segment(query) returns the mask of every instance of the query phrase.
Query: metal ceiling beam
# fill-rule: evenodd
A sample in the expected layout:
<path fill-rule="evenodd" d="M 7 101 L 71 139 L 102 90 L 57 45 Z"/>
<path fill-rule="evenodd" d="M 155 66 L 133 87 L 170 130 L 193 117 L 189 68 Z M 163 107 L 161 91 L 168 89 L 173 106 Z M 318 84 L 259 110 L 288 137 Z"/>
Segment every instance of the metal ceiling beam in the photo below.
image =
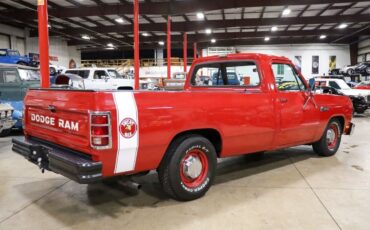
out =
<path fill-rule="evenodd" d="M 254 38 L 263 38 L 267 36 L 272 37 L 270 38 L 285 36 L 313 36 L 313 35 L 318 37 L 323 34 L 327 35 L 328 38 L 333 37 L 337 38 L 338 37 L 343 36 L 354 33 L 358 31 L 358 29 L 349 29 L 345 30 L 314 30 L 292 31 L 283 31 L 269 32 L 271 31 L 263 32 L 247 32 L 225 33 L 216 33 L 211 35 L 201 34 L 192 34 L 187 35 L 188 42 L 207 42 L 214 38 L 215 40 L 231 39 Z M 154 36 L 150 37 L 141 37 L 141 42 L 145 43 L 150 42 L 156 43 L 162 40 L 162 41 L 166 40 L 166 36 Z M 87 45 L 90 43 L 87 41 L 75 40 L 68 42 L 68 45 Z M 173 42 L 182 42 L 183 38 L 183 35 L 171 35 Z M 360 31 L 358 35 L 370 35 L 370 29 Z M 111 42 L 115 42 L 108 39 L 97 39 L 96 42 L 98 43 Z M 91 40 L 95 42 L 95 39 Z"/>
<path fill-rule="evenodd" d="M 198 43 L 198 48 L 219 47 L 241 46 L 260 45 L 266 45 L 285 44 L 289 45 L 292 44 L 296 44 L 319 43 L 321 44 L 326 43 L 320 40 L 315 37 L 301 38 L 284 37 L 282 38 L 274 38 L 267 42 L 262 39 L 251 38 L 249 39 L 227 40 L 219 41 L 218 40 L 216 44 L 212 44 L 209 42 Z M 163 46 L 159 46 L 158 44 L 155 43 L 151 44 L 141 44 L 141 50 L 150 49 L 163 48 Z M 86 51 L 100 51 L 103 49 L 100 47 L 94 47 L 92 48 L 81 48 L 81 50 Z M 182 49 L 182 45 L 181 41 L 176 43 L 172 44 L 172 49 Z M 119 46 L 116 50 L 132 50 L 132 47 L 124 46 Z M 345 45 L 349 40 L 342 43 Z"/>
<path fill-rule="evenodd" d="M 168 14 L 173 15 L 180 15 L 188 13 L 195 13 L 195 5 L 197 11 L 208 11 L 232 8 L 247 7 L 272 6 L 297 5 L 323 4 L 340 3 L 347 3 L 349 0 L 303 0 L 299 1 L 295 0 L 260 0 L 256 1 L 242 0 L 204 0 L 200 1 L 196 0 L 187 0 L 189 1 L 175 2 L 170 3 L 166 2 L 144 2 L 140 4 L 141 14 L 147 14 L 151 15 L 155 14 L 164 15 Z M 124 4 L 102 4 L 91 6 L 84 5 L 82 11 L 80 7 L 60 7 L 57 9 L 49 9 L 49 13 L 60 18 L 75 17 L 98 16 L 117 14 L 117 15 L 124 14 L 132 14 L 132 4 L 128 2 Z M 27 10 L 10 11 L 8 14 L 18 14 L 30 19 L 36 19 L 35 13 Z"/>
<path fill-rule="evenodd" d="M 272 18 L 254 19 L 226 20 L 216 20 L 204 22 L 200 22 L 196 21 L 190 23 L 186 22 L 172 22 L 172 32 L 180 32 L 199 31 L 204 30 L 207 28 L 215 29 L 219 28 L 261 26 L 276 26 L 300 24 L 313 24 L 336 23 L 346 22 L 347 23 L 370 22 L 370 15 L 340 15 L 338 16 L 318 16 L 312 17 L 290 18 L 284 18 L 276 19 Z M 132 33 L 132 25 L 115 25 L 113 26 L 104 26 L 94 27 L 94 31 L 101 33 L 109 33 L 113 32 L 126 33 Z M 141 24 L 140 26 L 142 31 L 166 31 L 166 23 L 157 23 L 153 24 Z M 70 28 L 63 31 L 66 33 L 75 34 L 77 35 L 81 33 L 81 28 Z M 37 36 L 37 33 L 31 31 L 31 36 Z"/>

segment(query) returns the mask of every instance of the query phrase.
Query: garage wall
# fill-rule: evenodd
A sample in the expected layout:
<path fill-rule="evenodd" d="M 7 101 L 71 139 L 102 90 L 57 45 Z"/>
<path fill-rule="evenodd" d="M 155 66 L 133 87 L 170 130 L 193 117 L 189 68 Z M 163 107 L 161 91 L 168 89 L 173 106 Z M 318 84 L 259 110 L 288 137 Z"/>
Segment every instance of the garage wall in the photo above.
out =
<path fill-rule="evenodd" d="M 50 37 L 49 44 L 49 55 L 52 56 L 58 57 L 58 61 L 51 61 L 52 64 L 60 65 L 66 67 L 68 67 L 71 59 L 74 59 L 78 67 L 81 63 L 81 53 L 77 48 L 77 47 L 67 45 L 67 41 L 57 37 Z M 38 38 L 27 38 L 26 41 L 27 52 L 30 53 L 39 53 L 38 40 Z"/>
<path fill-rule="evenodd" d="M 0 48 L 6 48 L 6 49 L 10 48 L 10 37 L 8 35 L 4 35 L 0 34 Z"/>
<path fill-rule="evenodd" d="M 319 56 L 319 75 L 328 74 L 329 68 L 329 56 L 336 56 L 336 67 L 340 68 L 346 65 L 350 64 L 350 54 L 349 45 L 340 45 L 318 44 L 307 44 L 303 45 L 292 45 L 254 46 L 246 46 L 236 47 L 236 51 L 240 52 L 259 53 L 281 56 L 284 56 L 294 61 L 294 56 L 302 56 L 302 74 L 307 78 L 315 76 L 312 72 L 312 56 Z M 203 50 L 203 54 L 207 56 L 207 50 Z"/>

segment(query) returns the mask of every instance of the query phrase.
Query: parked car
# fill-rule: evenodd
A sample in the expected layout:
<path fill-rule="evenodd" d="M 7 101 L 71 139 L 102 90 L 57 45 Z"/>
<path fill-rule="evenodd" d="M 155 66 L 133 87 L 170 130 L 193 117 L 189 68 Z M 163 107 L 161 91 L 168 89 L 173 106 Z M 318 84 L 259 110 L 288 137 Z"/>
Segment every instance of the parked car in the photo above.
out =
<path fill-rule="evenodd" d="M 370 105 L 370 90 L 366 90 L 354 89 L 350 88 L 346 82 L 342 79 L 332 78 L 315 78 L 315 81 L 316 87 L 321 87 L 328 86 L 332 87 L 336 89 L 345 95 L 350 96 L 363 96 L 365 99 L 368 105 Z"/>
<path fill-rule="evenodd" d="M 355 89 L 368 90 L 370 90 L 370 81 L 363 81 L 356 85 Z"/>
<path fill-rule="evenodd" d="M 365 99 L 365 97 L 361 96 L 357 96 L 349 95 L 348 97 L 350 98 L 353 104 L 354 112 L 355 112 L 359 114 L 363 114 L 369 107 Z M 344 94 L 338 90 L 332 87 L 324 86 L 318 89 L 322 92 L 320 93 L 336 95 L 341 95 L 343 96 Z"/>
<path fill-rule="evenodd" d="M 50 170 L 81 183 L 95 183 L 106 179 L 145 173 L 154 170 L 158 171 L 159 179 L 164 191 L 176 200 L 185 201 L 201 198 L 210 188 L 216 175 L 217 158 L 222 158 L 301 145 L 312 145 L 315 152 L 322 156 L 332 156 L 338 151 L 342 136 L 351 134 L 354 126 L 351 121 L 353 108 L 351 100 L 344 96 L 321 94 L 314 94 L 302 76 L 291 61 L 283 57 L 254 54 L 235 54 L 200 58 L 194 61 L 182 91 L 130 91 L 38 89 L 29 90 L 25 99 L 25 137 L 13 138 L 13 150 L 43 170 Z M 222 74 L 222 84 L 203 86 L 198 86 L 195 78 L 207 72 L 212 77 L 210 69 Z M 250 77 L 250 81 L 245 80 L 242 85 L 229 84 L 227 70 L 231 68 L 238 69 L 238 74 Z M 279 90 L 278 83 L 289 81 L 298 82 L 294 89 Z M 253 76 L 247 72 L 256 68 Z M 20 176 L 28 172 L 19 171 Z M 274 79 L 283 79 L 278 82 Z"/>
<path fill-rule="evenodd" d="M 240 80 L 239 82 L 238 77 L 236 73 L 234 72 L 227 72 L 227 77 L 228 85 L 240 85 Z M 217 73 L 217 72 L 213 74 L 212 80 L 212 84 L 215 85 L 223 85 L 225 84 L 221 76 L 221 73 Z"/>
<path fill-rule="evenodd" d="M 345 66 L 340 70 L 340 74 L 347 75 L 345 76 L 350 76 L 355 74 L 355 69 L 357 68 L 358 64 L 356 65 L 349 65 Z"/>
<path fill-rule="evenodd" d="M 12 108 L 9 104 L 1 103 L 0 104 L 0 137 L 2 137 L 6 136 L 10 133 L 12 128 L 16 122 L 12 117 L 13 113 L 13 106 Z"/>
<path fill-rule="evenodd" d="M 106 68 L 81 68 L 79 69 L 67 69 L 62 73 L 79 75 L 84 81 L 85 89 L 102 90 L 134 90 L 134 81 L 130 79 L 125 79 L 120 75 L 114 69 Z"/>
<path fill-rule="evenodd" d="M 33 61 L 30 57 L 26 56 L 21 56 L 19 52 L 20 51 L 15 50 L 5 49 L 0 49 L 0 63 L 7 64 L 14 64 L 30 66 L 37 67 L 39 63 L 35 61 Z"/>
<path fill-rule="evenodd" d="M 22 129 L 23 109 L 23 100 L 25 96 L 26 92 L 29 88 L 36 87 L 34 88 L 40 87 L 40 74 L 38 68 L 31 67 L 19 65 L 10 65 L 0 64 L 0 102 L 10 104 L 14 109 L 12 117 L 16 122 L 13 128 Z"/>
<path fill-rule="evenodd" d="M 364 63 L 360 63 L 355 69 L 355 73 L 357 74 L 361 74 L 363 76 L 370 76 L 370 62 L 362 62 Z"/>

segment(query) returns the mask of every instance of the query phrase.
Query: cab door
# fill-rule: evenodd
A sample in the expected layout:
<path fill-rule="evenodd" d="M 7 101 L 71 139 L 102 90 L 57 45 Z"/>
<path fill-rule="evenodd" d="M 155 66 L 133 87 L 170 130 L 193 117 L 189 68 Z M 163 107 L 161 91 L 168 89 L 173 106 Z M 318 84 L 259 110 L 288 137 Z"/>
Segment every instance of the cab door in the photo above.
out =
<path fill-rule="evenodd" d="M 314 139 L 317 130 L 319 126 L 319 112 L 314 100 L 310 95 L 310 93 L 307 87 L 301 77 L 290 63 L 273 63 L 272 68 L 275 79 L 276 87 L 276 96 L 275 103 L 280 116 L 279 117 L 279 128 L 276 134 L 275 142 L 275 146 L 282 147 L 308 143 Z"/>

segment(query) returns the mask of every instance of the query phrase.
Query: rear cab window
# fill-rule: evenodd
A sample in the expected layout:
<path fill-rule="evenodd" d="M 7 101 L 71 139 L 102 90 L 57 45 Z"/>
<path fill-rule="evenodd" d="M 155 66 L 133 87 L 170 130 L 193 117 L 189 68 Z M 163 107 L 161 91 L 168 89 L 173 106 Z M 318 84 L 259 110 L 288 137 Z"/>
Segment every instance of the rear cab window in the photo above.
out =
<path fill-rule="evenodd" d="M 226 62 L 217 62 L 201 64 L 195 67 L 191 77 L 191 85 L 195 87 L 255 87 L 259 86 L 261 81 L 259 72 L 258 67 L 255 62 L 249 61 L 230 61 Z"/>
<path fill-rule="evenodd" d="M 85 79 L 87 79 L 89 77 L 90 71 L 91 70 L 68 70 L 64 73 L 69 74 L 74 74 L 79 76 Z"/>

